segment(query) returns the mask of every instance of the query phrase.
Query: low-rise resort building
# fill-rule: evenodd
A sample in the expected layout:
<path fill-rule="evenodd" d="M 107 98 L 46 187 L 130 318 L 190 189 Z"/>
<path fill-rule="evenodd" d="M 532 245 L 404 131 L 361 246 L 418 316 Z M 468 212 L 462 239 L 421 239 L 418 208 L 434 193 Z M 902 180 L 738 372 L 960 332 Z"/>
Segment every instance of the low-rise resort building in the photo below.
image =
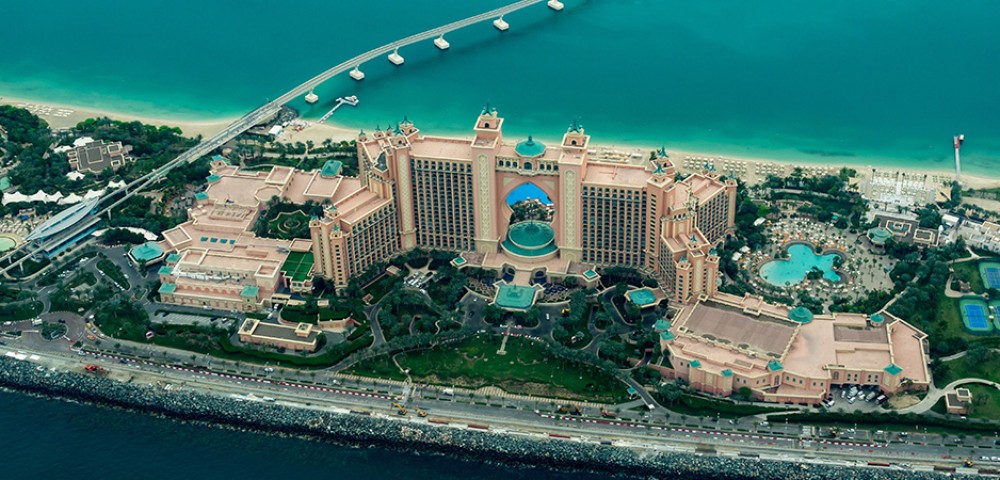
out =
<path fill-rule="evenodd" d="M 904 321 L 884 312 L 872 315 L 840 313 L 827 315 L 815 315 L 803 307 L 776 306 L 751 295 L 740 297 L 718 292 L 714 296 L 683 307 L 672 323 L 661 325 L 661 346 L 668 355 L 675 376 L 686 380 L 697 390 L 725 396 L 739 393 L 745 386 L 756 399 L 772 402 L 817 404 L 830 394 L 832 387 L 844 385 L 876 386 L 884 393 L 892 394 L 911 389 L 926 390 L 929 386 L 926 334 Z"/>

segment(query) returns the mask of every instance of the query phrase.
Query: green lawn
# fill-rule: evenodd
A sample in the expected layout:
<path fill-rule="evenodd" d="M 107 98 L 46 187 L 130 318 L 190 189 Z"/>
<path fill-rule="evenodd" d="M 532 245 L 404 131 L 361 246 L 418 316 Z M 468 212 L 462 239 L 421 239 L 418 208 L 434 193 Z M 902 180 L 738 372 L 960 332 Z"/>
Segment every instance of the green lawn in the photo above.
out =
<path fill-rule="evenodd" d="M 405 271 L 399 276 L 386 275 L 363 289 L 364 293 L 371 294 L 373 298 L 370 303 L 374 304 L 381 300 L 385 295 L 387 293 L 400 287 L 405 276 L 406 272 Z"/>
<path fill-rule="evenodd" d="M 963 378 L 980 378 L 997 382 L 1000 382 L 1000 354 L 996 353 L 992 353 L 985 361 L 974 362 L 967 356 L 947 362 L 948 368 L 947 375 L 936 375 L 934 379 L 937 386 L 942 387 L 955 380 Z"/>
<path fill-rule="evenodd" d="M 955 263 L 951 265 L 954 270 L 954 275 L 956 279 L 969 282 L 972 292 L 977 293 L 983 293 L 985 290 L 978 266 L 980 264 L 976 261 L 966 261 L 968 262 Z"/>
<path fill-rule="evenodd" d="M 969 412 L 968 417 L 992 420 L 996 420 L 1000 419 L 1000 392 L 996 388 L 984 385 L 968 385 L 964 387 L 969 389 L 973 396 L 972 405 Z"/>
<path fill-rule="evenodd" d="M 308 315 L 303 307 L 293 306 L 289 306 L 282 309 L 281 314 L 282 320 L 299 323 L 306 323 L 315 324 L 317 321 L 317 313 L 320 321 L 333 320 L 340 320 L 349 317 L 352 312 L 349 308 L 318 308 L 314 314 Z"/>
<path fill-rule="evenodd" d="M 942 333 L 947 337 L 957 337 L 971 340 L 979 338 L 983 338 L 983 335 L 976 335 L 968 331 L 964 326 L 959 309 L 959 299 L 955 298 L 949 298 L 941 295 L 938 303 L 935 308 L 936 311 L 935 316 L 939 325 L 943 327 Z M 934 342 L 933 335 L 929 341 Z"/>
<path fill-rule="evenodd" d="M 508 392 L 556 398 L 581 399 L 609 402 L 624 400 L 626 387 L 615 379 L 589 366 L 563 361 L 549 356 L 541 342 L 533 342 L 525 338 L 511 337 L 506 344 L 506 355 L 497 354 L 502 340 L 501 336 L 478 335 L 457 344 L 405 355 L 400 355 L 396 358 L 402 366 L 409 369 L 415 381 L 476 388 L 492 385 L 497 386 Z"/>
<path fill-rule="evenodd" d="M 346 373 L 358 376 L 380 378 L 401 381 L 405 381 L 406 377 L 392 361 L 388 355 L 383 355 L 357 363 L 354 367 L 344 372 Z"/>

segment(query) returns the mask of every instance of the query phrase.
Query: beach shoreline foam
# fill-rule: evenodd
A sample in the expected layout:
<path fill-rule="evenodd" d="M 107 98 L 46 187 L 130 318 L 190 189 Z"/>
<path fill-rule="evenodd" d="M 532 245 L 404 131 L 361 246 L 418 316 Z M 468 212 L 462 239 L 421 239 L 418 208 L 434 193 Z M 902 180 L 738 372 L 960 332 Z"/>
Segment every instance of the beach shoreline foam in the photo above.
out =
<path fill-rule="evenodd" d="M 2 96 L 0 103 L 27 108 L 48 122 L 51 127 L 57 129 L 71 128 L 87 118 L 104 117 L 125 121 L 137 121 L 158 126 L 166 125 L 180 128 L 184 135 L 208 137 L 222 130 L 236 119 L 236 117 L 209 119 L 202 121 L 162 118 L 132 114 L 125 112 L 78 106 L 41 100 Z M 842 167 L 852 168 L 865 175 L 874 170 L 883 175 L 903 174 L 910 175 L 927 175 L 945 179 L 954 178 L 955 172 L 951 170 L 921 168 L 917 166 L 905 169 L 878 166 L 863 162 L 842 162 L 839 157 L 826 164 L 747 156 L 677 150 L 671 149 L 668 145 L 667 150 L 679 171 L 689 171 L 682 165 L 685 159 L 725 161 L 747 165 L 748 169 L 743 180 L 750 184 L 761 182 L 766 176 L 751 173 L 755 164 L 767 165 L 779 171 L 789 171 L 793 167 L 815 168 L 827 168 L 834 172 Z M 299 132 L 289 132 L 280 139 L 287 143 L 312 141 L 317 144 L 328 138 L 336 142 L 355 140 L 359 129 L 331 121 L 322 125 L 308 119 L 309 126 Z M 1000 187 L 1000 173 L 996 178 L 962 172 L 963 186 L 976 189 Z M 653 145 L 638 145 L 627 142 L 609 142 L 596 142 L 593 148 L 610 148 L 647 155 L 657 147 Z M 541 135 L 537 139 L 545 143 L 557 144 L 562 140 Z M 459 138 L 469 138 L 470 134 L 455 134 Z"/>

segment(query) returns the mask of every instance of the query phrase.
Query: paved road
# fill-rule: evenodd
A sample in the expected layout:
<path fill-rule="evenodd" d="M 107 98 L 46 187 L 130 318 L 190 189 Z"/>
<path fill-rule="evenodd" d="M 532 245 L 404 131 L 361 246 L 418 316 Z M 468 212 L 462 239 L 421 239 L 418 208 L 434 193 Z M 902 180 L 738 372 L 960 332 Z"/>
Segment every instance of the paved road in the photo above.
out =
<path fill-rule="evenodd" d="M 914 434 L 903 440 L 898 438 L 835 440 L 811 437 L 799 438 L 801 429 L 798 425 L 731 423 L 722 419 L 671 416 L 669 422 L 655 412 L 642 413 L 623 411 L 624 418 L 613 421 L 600 418 L 600 412 L 585 408 L 584 416 L 569 416 L 550 413 L 553 407 L 542 402 L 519 402 L 501 398 L 486 401 L 481 397 L 448 396 L 442 388 L 417 385 L 410 398 L 409 405 L 417 405 L 440 421 L 486 424 L 494 431 L 555 433 L 569 435 L 584 441 L 613 440 L 618 443 L 656 449 L 692 451 L 695 446 L 711 446 L 721 451 L 797 456 L 822 454 L 823 458 L 866 461 L 870 460 L 915 463 L 922 460 L 956 466 L 958 456 L 993 454 L 992 438 L 980 439 L 957 448 L 937 436 Z M 345 381 L 316 372 L 310 373 L 241 365 L 237 373 L 229 373 L 229 365 L 223 361 L 209 366 L 217 374 L 210 374 L 201 367 L 182 367 L 166 364 L 156 355 L 153 360 L 137 361 L 108 357 L 66 355 L 50 349 L 38 351 L 45 357 L 38 361 L 44 365 L 79 369 L 84 362 L 102 364 L 115 374 L 146 382 L 155 377 L 180 389 L 191 388 L 206 389 L 223 394 L 253 394 L 272 397 L 301 406 L 307 401 L 314 408 L 335 406 L 392 415 L 391 399 L 402 395 L 400 384 Z M 400 421 L 425 422 L 425 420 L 408 416 Z M 7 351 L 10 346 L 1 346 L 0 350 Z M 326 385 L 317 389 L 315 384 Z"/>

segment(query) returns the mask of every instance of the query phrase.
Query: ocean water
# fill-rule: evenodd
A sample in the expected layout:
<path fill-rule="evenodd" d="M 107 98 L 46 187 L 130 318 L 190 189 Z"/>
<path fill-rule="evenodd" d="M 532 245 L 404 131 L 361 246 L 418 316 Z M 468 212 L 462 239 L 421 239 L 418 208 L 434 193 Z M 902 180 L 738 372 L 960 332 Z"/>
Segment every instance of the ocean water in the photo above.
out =
<path fill-rule="evenodd" d="M 169 419 L 82 404 L 42 399 L 0 390 L 0 427 L 4 440 L 0 453 L 1 477 L 6 480 L 50 479 L 101 480 L 162 480 L 228 478 L 238 479 L 303 478 L 372 480 L 393 480 L 403 478 L 410 480 L 599 480 L 598 475 L 561 473 L 540 469 L 513 469 L 435 456 L 368 448 L 348 448 L 322 442 L 222 429 L 196 424 L 180 423 Z"/>
<path fill-rule="evenodd" d="M 566 0 L 566 10 L 556 14 L 541 4 L 507 17 L 512 30 L 500 34 L 488 22 L 448 35 L 452 50 L 441 53 L 429 42 L 401 50 L 407 64 L 398 68 L 379 58 L 362 67 L 369 77 L 360 84 L 343 75 L 317 89 L 322 101 L 311 108 L 301 100 L 292 103 L 310 117 L 320 117 L 338 95 L 358 94 L 361 106 L 340 110 L 331 121 L 348 127 L 369 129 L 408 117 L 427 133 L 467 135 L 481 105 L 490 100 L 506 118 L 505 133 L 510 138 L 556 139 L 577 118 L 599 144 L 665 145 L 670 149 L 812 162 L 952 169 L 951 136 L 964 132 L 963 170 L 993 177 L 1000 162 L 1000 28 L 1000 1 L 967 0 L 957 3 L 929 0 L 844 1 L 803 4 L 789 0 L 762 0 L 754 2 L 663 0 Z M 230 0 L 153 2 L 37 0 L 4 3 L 0 45 L 6 46 L 0 68 L 0 95 L 56 101 L 171 118 L 218 118 L 239 115 L 325 69 L 369 48 L 504 4 L 507 0 L 384 0 L 379 2 Z"/>

